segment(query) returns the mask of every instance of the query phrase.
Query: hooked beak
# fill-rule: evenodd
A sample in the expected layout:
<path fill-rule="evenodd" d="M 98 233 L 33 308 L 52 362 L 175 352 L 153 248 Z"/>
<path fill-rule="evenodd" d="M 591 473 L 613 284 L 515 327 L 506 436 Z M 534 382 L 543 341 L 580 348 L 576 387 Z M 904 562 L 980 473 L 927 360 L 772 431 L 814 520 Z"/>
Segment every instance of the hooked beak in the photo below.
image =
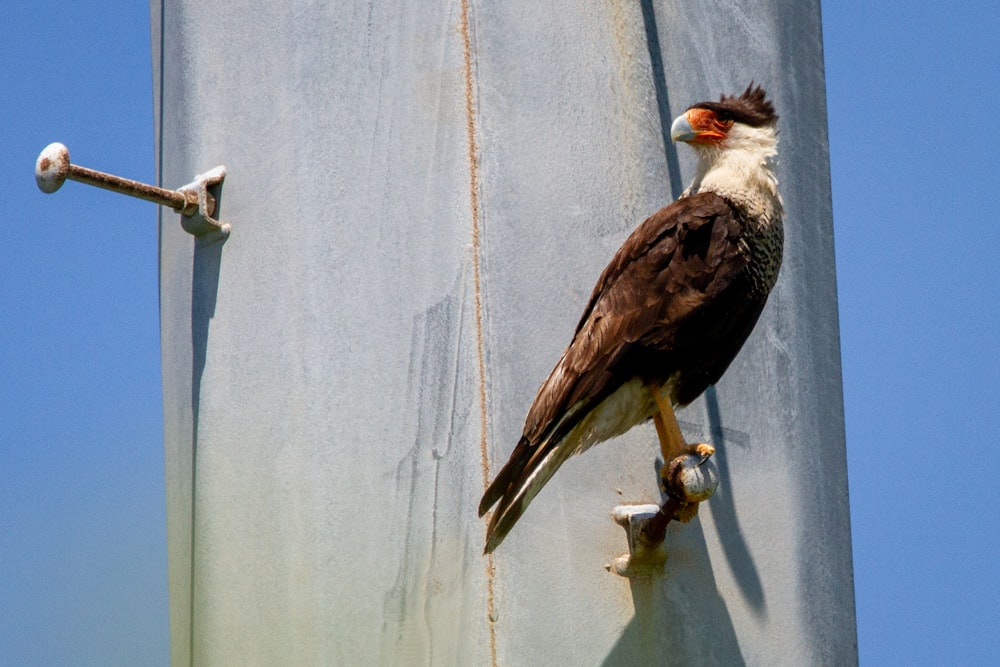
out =
<path fill-rule="evenodd" d="M 715 145 L 725 139 L 728 131 L 733 124 L 731 120 L 721 121 L 713 111 L 701 108 L 692 108 L 674 120 L 671 127 L 671 138 L 674 142 L 681 141 L 693 144 Z"/>
<path fill-rule="evenodd" d="M 673 142 L 683 141 L 688 142 L 696 138 L 697 134 L 687 118 L 687 112 L 674 119 L 671 126 L 670 137 Z"/>

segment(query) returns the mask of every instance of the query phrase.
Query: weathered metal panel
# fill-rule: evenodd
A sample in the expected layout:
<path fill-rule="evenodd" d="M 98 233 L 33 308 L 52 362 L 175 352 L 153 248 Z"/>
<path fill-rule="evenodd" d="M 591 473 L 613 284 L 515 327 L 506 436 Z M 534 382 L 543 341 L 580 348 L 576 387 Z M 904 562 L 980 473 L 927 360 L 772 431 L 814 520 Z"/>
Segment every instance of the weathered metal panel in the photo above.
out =
<path fill-rule="evenodd" d="M 196 242 L 166 213 L 161 225 L 161 297 L 173 656 L 175 663 L 394 664 L 850 664 L 856 657 L 819 2 L 690 3 L 640 2 L 567 3 L 507 2 L 336 3 L 161 3 L 152 1 L 161 184 L 175 188 L 217 163 L 228 167 L 219 214 L 234 230 L 225 244 Z M 491 560 L 480 556 L 484 530 L 474 511 L 484 485 L 484 455 L 494 473 L 513 447 L 535 390 L 563 349 L 599 271 L 637 222 L 673 198 L 692 170 L 691 155 L 664 143 L 662 123 L 695 101 L 744 88 L 751 78 L 768 88 L 782 117 L 781 182 L 787 210 L 785 267 L 759 327 L 718 388 L 679 415 L 687 435 L 715 442 L 724 484 L 694 522 L 668 532 L 670 558 L 663 578 L 626 581 L 604 567 L 625 550 L 625 532 L 609 518 L 617 503 L 656 501 L 655 434 L 644 427 L 565 465 Z"/>

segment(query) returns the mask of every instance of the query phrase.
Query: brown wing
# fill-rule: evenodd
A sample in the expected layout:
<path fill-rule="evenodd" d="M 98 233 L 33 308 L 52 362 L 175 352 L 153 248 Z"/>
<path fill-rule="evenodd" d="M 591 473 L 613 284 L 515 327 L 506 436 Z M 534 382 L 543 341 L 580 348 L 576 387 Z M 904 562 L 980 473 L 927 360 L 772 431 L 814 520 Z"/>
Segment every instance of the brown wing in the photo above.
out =
<path fill-rule="evenodd" d="M 713 193 L 703 193 L 679 200 L 655 213 L 632 233 L 600 276 L 566 352 L 540 389 L 526 419 L 524 436 L 535 443 L 569 408 L 580 402 L 604 398 L 633 376 L 647 372 L 646 363 L 676 355 L 678 345 L 698 332 L 687 333 L 684 328 L 721 293 L 745 270 L 749 258 L 738 242 L 744 230 L 730 203 Z"/>
<path fill-rule="evenodd" d="M 740 220 L 728 201 L 712 193 L 702 193 L 681 199 L 655 213 L 629 236 L 598 280 L 568 348 L 541 387 L 527 415 L 523 435 L 511 457 L 485 493 L 479 508 L 480 516 L 499 500 L 501 504 L 491 524 L 491 532 L 537 469 L 579 420 L 620 386 L 637 374 L 647 380 L 663 381 L 685 364 L 685 347 L 702 347 L 697 329 L 711 324 L 711 305 L 743 274 L 749 259 L 739 240 L 743 232 Z M 515 515 L 503 521 L 511 526 L 530 500 L 522 495 Z"/>

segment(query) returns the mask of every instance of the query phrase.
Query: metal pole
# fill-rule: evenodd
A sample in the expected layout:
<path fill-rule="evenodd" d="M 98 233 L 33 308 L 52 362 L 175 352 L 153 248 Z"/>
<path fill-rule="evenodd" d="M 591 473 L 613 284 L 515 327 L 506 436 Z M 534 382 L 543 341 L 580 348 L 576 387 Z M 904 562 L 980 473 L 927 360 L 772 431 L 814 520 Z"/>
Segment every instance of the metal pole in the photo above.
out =
<path fill-rule="evenodd" d="M 172 642 L 174 664 L 853 664 L 856 654 L 819 3 L 766 1 L 742 4 L 642 2 L 564 3 L 535 2 L 249 3 L 232 12 L 199 1 L 151 3 L 160 181 L 181 183 L 207 164 L 227 164 L 225 211 L 237 230 L 225 244 L 194 243 L 173 224 L 161 224 L 160 269 Z M 491 560 L 481 556 L 484 528 L 475 511 L 485 480 L 510 453 L 533 395 L 565 345 L 598 273 L 633 227 L 674 196 L 672 185 L 690 181 L 692 161 L 664 144 L 661 124 L 691 103 L 745 88 L 751 78 L 769 90 L 781 115 L 781 184 L 787 210 L 785 268 L 758 328 L 719 386 L 679 416 L 687 439 L 714 444 L 722 485 L 693 523 L 667 528 L 664 575 L 632 580 L 615 574 L 612 561 L 627 550 L 628 537 L 611 512 L 622 503 L 657 503 L 654 430 L 640 428 L 565 464 Z"/>

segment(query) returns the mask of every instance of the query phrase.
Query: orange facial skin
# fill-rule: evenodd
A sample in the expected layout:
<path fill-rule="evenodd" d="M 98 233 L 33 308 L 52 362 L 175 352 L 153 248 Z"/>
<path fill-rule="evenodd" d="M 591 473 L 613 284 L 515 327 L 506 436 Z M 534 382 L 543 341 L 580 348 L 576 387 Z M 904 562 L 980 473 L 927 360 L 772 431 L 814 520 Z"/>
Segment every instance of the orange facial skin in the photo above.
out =
<path fill-rule="evenodd" d="M 696 134 L 695 138 L 690 140 L 689 143 L 697 143 L 715 145 L 721 142 L 726 136 L 733 123 L 731 119 L 720 119 L 714 111 L 707 109 L 695 108 L 687 111 L 685 115 L 689 123 Z"/>

